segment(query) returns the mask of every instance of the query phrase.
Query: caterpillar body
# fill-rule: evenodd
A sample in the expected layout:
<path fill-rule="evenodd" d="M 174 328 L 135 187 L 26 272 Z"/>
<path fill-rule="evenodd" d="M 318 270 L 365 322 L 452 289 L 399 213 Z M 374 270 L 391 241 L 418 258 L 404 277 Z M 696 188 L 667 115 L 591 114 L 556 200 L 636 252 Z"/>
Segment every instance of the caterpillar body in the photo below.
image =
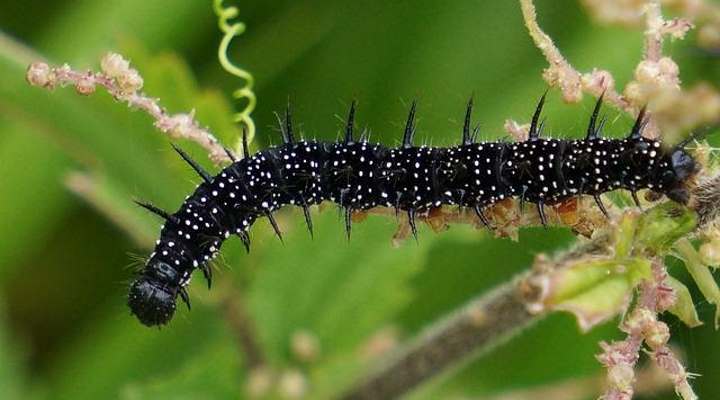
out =
<path fill-rule="evenodd" d="M 333 142 L 295 140 L 289 110 L 281 123 L 283 144 L 250 155 L 244 142 L 244 157 L 232 163 L 215 176 L 210 175 L 178 148 L 178 152 L 204 180 L 173 215 L 147 203 L 138 203 L 166 220 L 154 250 L 137 280 L 130 287 L 128 304 L 133 314 L 144 324 L 150 326 L 167 324 L 174 315 L 178 295 L 190 307 L 186 287 L 194 270 L 201 269 L 210 286 L 211 270 L 209 264 L 229 235 L 238 235 L 248 250 L 250 245 L 248 231 L 256 219 L 266 217 L 280 237 L 273 213 L 285 205 L 301 206 L 311 235 L 312 225 L 308 206 L 328 200 L 337 203 L 344 211 L 346 232 L 350 235 L 352 211 L 384 206 L 407 213 L 412 232 L 416 236 L 415 215 L 446 204 L 472 208 L 481 221 L 488 224 L 482 209 L 506 198 L 535 203 L 544 224 L 543 206 L 581 195 L 593 196 L 600 209 L 606 212 L 599 195 L 617 189 L 630 190 L 635 200 L 637 190 L 650 189 L 682 204 L 688 201 L 687 180 L 696 170 L 694 159 L 683 149 L 685 142 L 671 148 L 641 135 L 646 115 L 641 111 L 629 135 L 623 139 L 603 139 L 600 134 L 604 120 L 597 119 L 602 99 L 596 103 L 584 140 L 541 139 L 542 123 L 538 123 L 545 95 L 534 112 L 527 141 L 519 142 L 476 142 L 477 129 L 471 129 L 472 102 L 468 103 L 461 144 L 453 147 L 414 146 L 412 142 L 415 131 L 415 104 L 411 107 L 401 146 L 394 148 L 353 138 L 355 104 L 350 108 L 343 141 Z"/>

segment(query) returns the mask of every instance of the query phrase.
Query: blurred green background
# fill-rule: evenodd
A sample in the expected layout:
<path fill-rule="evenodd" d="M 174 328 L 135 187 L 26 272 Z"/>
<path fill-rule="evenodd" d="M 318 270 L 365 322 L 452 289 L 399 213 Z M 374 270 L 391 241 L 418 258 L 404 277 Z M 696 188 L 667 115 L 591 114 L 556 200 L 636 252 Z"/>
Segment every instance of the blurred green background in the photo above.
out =
<path fill-rule="evenodd" d="M 253 252 L 246 256 L 235 239 L 226 245 L 213 292 L 197 279 L 191 290 L 193 312 L 180 311 L 168 328 L 148 330 L 129 315 L 125 305 L 126 286 L 132 277 L 134 256 L 146 255 L 160 223 L 131 204 L 134 198 L 147 199 L 173 211 L 197 182 L 147 116 L 129 110 L 103 93 L 80 98 L 71 87 L 50 92 L 27 86 L 23 76 L 28 63 L 40 58 L 96 70 L 101 56 L 110 49 L 127 55 L 145 78 L 145 91 L 176 113 L 196 108 L 198 119 L 229 144 L 237 138 L 238 130 L 231 122 L 230 93 L 239 84 L 220 69 L 215 56 L 220 37 L 209 1 L 89 0 L 5 0 L 0 6 L 0 93 L 0 397 L 4 399 L 74 399 L 243 398 L 249 386 L 262 393 L 262 376 L 249 383 L 248 362 L 228 321 L 227 299 L 245 311 L 269 374 L 267 396 L 321 398 L 337 392 L 360 375 L 382 350 L 410 337 L 437 317 L 528 267 L 535 254 L 561 248 L 575 240 L 567 229 L 525 229 L 517 243 L 458 225 L 439 235 L 422 226 L 418 245 L 412 239 L 396 250 L 390 243 L 395 221 L 374 216 L 354 227 L 351 243 L 344 241 L 342 222 L 333 207 L 315 215 L 316 238 L 310 241 L 298 210 L 283 211 L 278 217 L 286 232 L 285 246 L 274 239 L 264 221 L 253 230 Z M 526 121 L 546 86 L 540 77 L 545 62 L 526 34 L 517 2 L 469 0 L 435 1 L 255 0 L 236 2 L 249 31 L 232 45 L 231 57 L 254 73 L 258 98 L 256 149 L 279 142 L 273 115 L 291 97 L 297 124 L 308 138 L 336 139 L 350 100 L 359 100 L 358 123 L 372 130 L 372 139 L 398 144 L 410 100 L 419 99 L 418 139 L 437 146 L 458 143 L 465 103 L 473 93 L 484 139 L 500 138 L 506 117 Z M 616 320 L 582 335 L 569 315 L 553 315 L 482 359 L 468 364 L 448 379 L 422 387 L 412 398 L 477 398 L 564 382 L 584 389 L 603 373 L 594 357 L 598 341 L 617 338 Z M 597 66 L 610 70 L 622 86 L 629 79 L 643 48 L 640 31 L 595 25 L 576 0 L 537 0 L 540 23 L 580 71 Z M 690 371 L 702 374 L 693 383 L 702 399 L 720 398 L 720 337 L 710 324 L 691 330 L 669 317 L 674 343 L 684 354 Z M 718 83 L 720 61 L 693 47 L 693 39 L 667 45 L 688 84 L 701 80 Z M 553 91 L 546 109 L 551 134 L 580 136 L 592 106 L 591 98 L 578 105 L 564 105 Z M 609 123 L 608 134 L 622 135 L 632 122 L 620 115 Z M 213 168 L 199 147 L 185 141 L 179 144 L 209 168 Z M 294 350 L 293 337 L 311 339 L 310 355 Z M 712 305 L 698 303 L 702 320 L 712 322 Z M 668 388 L 648 399 L 675 398 Z M 671 272 L 683 278 L 683 270 L 676 265 Z M 598 392 L 591 392 L 574 398 L 594 398 Z"/>

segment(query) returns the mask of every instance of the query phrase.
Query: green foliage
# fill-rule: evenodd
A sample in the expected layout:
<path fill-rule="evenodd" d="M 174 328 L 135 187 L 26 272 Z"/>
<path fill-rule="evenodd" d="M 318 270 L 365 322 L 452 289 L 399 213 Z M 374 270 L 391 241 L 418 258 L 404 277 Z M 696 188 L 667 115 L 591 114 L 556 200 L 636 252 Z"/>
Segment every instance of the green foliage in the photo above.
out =
<path fill-rule="evenodd" d="M 44 13 L 6 13 L 20 5 L 0 5 L 0 29 L 10 27 L 19 41 L 0 36 L 0 198 L 0 300 L 7 311 L 0 329 L 0 388 L 11 397 L 94 399 L 235 398 L 245 393 L 248 367 L 218 304 L 226 294 L 242 298 L 254 323 L 261 349 L 273 371 L 299 370 L 308 379 L 311 397 L 324 398 L 339 391 L 378 358 L 367 354 L 368 342 L 379 332 L 394 330 L 398 341 L 412 336 L 434 319 L 527 267 L 536 253 L 552 251 L 574 240 L 568 230 L 525 230 L 517 243 L 457 226 L 439 235 L 422 226 L 418 244 L 411 240 L 396 249 L 389 244 L 396 222 L 376 216 L 355 225 L 349 244 L 335 209 L 314 210 L 315 237 L 310 240 L 297 210 L 279 214 L 286 241 L 281 245 L 264 222 L 254 227 L 252 252 L 247 256 L 236 241 L 226 246 L 213 290 L 209 292 L 197 276 L 192 286 L 193 312 L 182 310 L 169 327 L 158 330 L 144 328 L 129 316 L 124 304 L 126 284 L 132 275 L 126 251 L 144 255 L 160 224 L 133 205 L 132 198 L 148 199 L 172 211 L 198 182 L 146 116 L 128 109 L 101 92 L 84 99 L 69 88 L 48 92 L 28 86 L 23 79 L 27 63 L 43 56 L 78 67 L 94 67 L 104 51 L 117 50 L 128 56 L 145 79 L 145 91 L 175 113 L 195 109 L 198 120 L 230 146 L 239 136 L 230 99 L 237 82 L 216 64 L 216 44 L 220 38 L 210 2 L 113 0 L 109 1 L 46 2 L 34 0 L 21 5 Z M 459 141 L 463 106 L 473 92 L 484 139 L 501 137 L 504 118 L 527 119 L 544 87 L 540 74 L 545 63 L 528 38 L 516 3 L 459 1 L 363 2 L 315 0 L 303 2 L 246 2 L 240 11 L 249 31 L 232 47 L 229 56 L 255 74 L 258 98 L 256 147 L 278 142 L 272 116 L 291 96 L 296 118 L 306 136 L 333 140 L 342 125 L 333 115 L 343 115 L 352 97 L 359 99 L 358 124 L 372 128 L 372 138 L 390 144 L 398 141 L 409 99 L 420 97 L 419 139 L 441 146 Z M 610 339 L 615 329 L 612 323 L 581 335 L 567 316 L 554 316 L 443 382 L 437 382 L 414 394 L 415 399 L 476 396 L 600 373 L 593 356 L 599 339 Z M 575 2 L 537 2 L 543 24 L 579 69 L 605 65 L 622 81 L 629 77 L 642 49 L 639 32 L 594 26 Z M 591 105 L 564 105 L 551 93 L 547 113 L 551 135 L 581 137 Z M 292 335 L 301 330 L 315 335 L 321 347 L 313 362 L 299 360 L 291 347 Z M 718 338 L 707 324 L 677 345 L 689 349 L 712 347 Z M 71 172 L 91 180 L 94 197 L 73 196 L 64 183 Z M 709 374 L 718 363 L 717 353 L 695 354 L 692 371 Z M 610 111 L 610 135 L 625 133 L 631 121 Z M 712 68 L 688 53 L 683 60 L 700 77 Z M 204 167 L 214 168 L 198 146 L 180 142 Z M 697 378 L 701 397 L 718 397 L 718 388 Z M 29 53 L 19 42 L 24 42 L 40 54 Z M 270 397 L 278 397 L 276 380 Z"/>
<path fill-rule="evenodd" d="M 672 202 L 667 202 L 659 206 L 654 207 L 641 215 L 638 221 L 635 236 L 635 247 L 642 249 L 652 254 L 657 253 L 661 254 L 668 251 L 675 242 L 682 237 L 694 230 L 697 224 L 697 218 L 694 212 L 684 207 Z"/>
<path fill-rule="evenodd" d="M 669 285 L 672 287 L 677 297 L 676 303 L 674 305 L 670 310 L 674 315 L 678 316 L 679 319 L 689 327 L 696 327 L 702 325 L 702 323 L 699 319 L 697 311 L 695 308 L 689 289 L 683 284 L 671 276 L 669 276 L 667 280 Z"/>
<path fill-rule="evenodd" d="M 236 398 L 238 392 L 242 392 L 243 372 L 240 362 L 240 356 L 237 351 L 227 351 L 235 345 L 231 341 L 223 340 L 218 340 L 211 343 L 209 347 L 200 352 L 192 358 L 187 360 L 178 371 L 173 372 L 170 376 L 153 379 L 143 383 L 132 383 L 123 388 L 120 397 L 123 400 L 166 399 L 170 400 Z"/>
<path fill-rule="evenodd" d="M 4 310 L 0 310 L 0 387 L 3 391 L 3 395 L 9 398 L 20 398 L 24 390 L 25 380 L 25 368 L 23 365 L 23 360 L 20 354 L 20 350 L 15 342 L 10 337 L 6 325 L 5 314 Z"/>

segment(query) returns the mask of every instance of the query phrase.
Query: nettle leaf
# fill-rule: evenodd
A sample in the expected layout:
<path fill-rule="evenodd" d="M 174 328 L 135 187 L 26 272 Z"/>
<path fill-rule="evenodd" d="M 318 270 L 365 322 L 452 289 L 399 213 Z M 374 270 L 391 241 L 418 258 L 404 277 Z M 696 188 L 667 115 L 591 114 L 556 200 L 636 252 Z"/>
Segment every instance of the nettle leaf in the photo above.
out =
<path fill-rule="evenodd" d="M 192 319 L 179 314 L 173 321 L 172 326 L 162 329 L 148 329 L 140 324 L 128 311 L 125 305 L 113 300 L 107 310 L 107 316 L 82 331 L 81 340 L 69 343 L 57 357 L 57 361 L 48 372 L 47 385 L 55 398 L 116 398 L 129 381 L 140 384 L 181 373 L 186 362 L 197 360 L 201 364 L 202 355 L 210 353 L 215 346 L 221 346 L 229 355 L 236 356 L 237 352 L 227 350 L 233 348 L 233 337 L 224 324 L 211 309 L 198 300 L 193 305 Z M 238 369 L 234 367 L 232 372 L 237 373 Z"/>
<path fill-rule="evenodd" d="M 621 276 L 615 276 L 605 280 L 601 283 L 590 288 L 586 291 L 579 293 L 575 296 L 559 303 L 553 307 L 557 310 L 561 310 L 570 312 L 576 316 L 580 329 L 584 332 L 586 332 L 596 325 L 609 319 L 617 315 L 618 311 L 624 309 L 630 300 L 631 292 L 631 287 L 625 277 Z"/>
<path fill-rule="evenodd" d="M 575 263 L 552 274 L 544 285 L 545 295 L 543 299 L 544 306 L 550 309 L 567 311 L 573 313 L 576 317 L 581 330 L 587 331 L 596 325 L 613 317 L 625 308 L 630 300 L 635 286 L 643 279 L 651 277 L 650 261 L 640 259 L 631 259 L 624 262 L 619 262 L 615 260 L 588 260 Z"/>
<path fill-rule="evenodd" d="M 220 340 L 214 342 L 207 348 L 190 359 L 184 361 L 179 370 L 164 377 L 155 378 L 142 382 L 127 384 L 120 392 L 120 399 L 124 400 L 165 399 L 171 400 L 200 399 L 238 398 L 238 394 L 242 389 L 242 381 L 241 356 L 238 351 L 227 351 L 234 347 L 234 343 L 228 340 Z"/>
<path fill-rule="evenodd" d="M 695 214 L 687 208 L 667 201 L 641 214 L 631 211 L 626 212 L 618 222 L 613 243 L 614 256 L 600 259 L 594 258 L 574 261 L 566 267 L 557 270 L 549 275 L 546 282 L 540 282 L 545 294 L 542 300 L 543 305 L 549 309 L 569 311 L 575 315 L 582 330 L 586 331 L 598 324 L 616 315 L 625 309 L 632 297 L 634 288 L 643 280 L 652 278 L 651 263 L 643 254 L 648 253 L 655 254 L 666 251 L 680 238 L 692 230 L 696 224 Z"/>
<path fill-rule="evenodd" d="M 639 217 L 637 224 L 635 247 L 642 249 L 655 254 L 666 252 L 671 248 L 674 243 L 692 231 L 697 225 L 697 215 L 690 209 L 672 201 L 668 201 L 648 210 Z"/>
<path fill-rule="evenodd" d="M 687 239 L 683 239 L 678 242 L 675 247 L 679 254 L 683 259 L 687 269 L 703 295 L 708 302 L 716 306 L 715 324 L 716 330 L 720 325 L 720 288 L 708 266 L 704 264 L 699 254 Z"/>
<path fill-rule="evenodd" d="M 689 290 L 683 283 L 672 277 L 668 276 L 664 282 L 673 289 L 676 297 L 675 303 L 668 311 L 675 315 L 689 327 L 696 327 L 703 324 L 699 317 Z"/>
<path fill-rule="evenodd" d="M 6 329 L 5 322 L 5 314 L 4 309 L 0 308 L 0 388 L 2 388 L 3 397 L 8 398 L 17 399 L 22 398 L 21 394 L 24 390 L 25 376 L 25 366 L 23 365 L 22 348 L 12 341 Z"/>
<path fill-rule="evenodd" d="M 253 256 L 253 261 L 263 266 L 257 271 L 248 294 L 252 313 L 257 322 L 261 341 L 272 361 L 279 364 L 292 362 L 292 355 L 288 353 L 290 339 L 295 331 L 304 330 L 316 336 L 321 348 L 320 361 L 341 357 L 357 350 L 363 340 L 391 321 L 393 316 L 412 299 L 407 282 L 419 269 L 425 256 L 425 250 L 433 241 L 432 235 L 422 229 L 419 244 L 411 240 L 398 249 L 391 246 L 393 224 L 389 224 L 382 218 L 370 218 L 361 224 L 355 224 L 352 231 L 352 240 L 348 242 L 336 213 L 331 209 L 314 216 L 315 236 L 311 239 L 300 221 L 301 216 L 296 216 L 293 227 L 284 233 L 285 243 L 281 244 L 274 239 L 267 241 L 262 254 Z"/>
<path fill-rule="evenodd" d="M 158 229 L 161 223 L 156 216 L 153 222 L 147 217 L 148 212 L 129 200 L 133 198 L 132 194 L 115 185 L 105 176 L 100 173 L 91 173 L 73 172 L 66 176 L 65 183 L 68 188 L 129 235 L 140 248 L 150 248 L 158 235 Z"/>
<path fill-rule="evenodd" d="M 0 209 L 0 218 L 3 222 L 0 229 L 0 281 L 16 272 L 18 267 L 24 266 L 18 261 L 36 249 L 62 221 L 62 216 L 71 206 L 73 199 L 63 187 L 60 180 L 64 170 L 68 165 L 68 158 L 54 147 L 49 145 L 41 138 L 28 132 L 32 123 L 19 120 L 4 122 L 4 116 L 0 116 L 0 129 L 2 136 L 0 143 L 0 174 L 3 178 L 0 187 L 0 196 L 3 200 Z M 11 111 L 0 105 L 0 114 L 11 115 Z M 27 163 L 30 148 L 34 162 Z M 0 103 L 3 103 L 2 94 L 0 89 Z M 0 66 L 0 73 L 4 74 L 2 66 Z"/>

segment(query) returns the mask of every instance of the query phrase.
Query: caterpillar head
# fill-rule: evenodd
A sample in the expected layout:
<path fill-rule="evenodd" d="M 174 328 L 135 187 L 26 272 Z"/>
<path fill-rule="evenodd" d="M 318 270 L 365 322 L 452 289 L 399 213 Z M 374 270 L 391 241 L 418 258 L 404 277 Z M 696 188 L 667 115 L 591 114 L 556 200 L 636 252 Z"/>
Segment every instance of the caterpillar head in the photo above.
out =
<path fill-rule="evenodd" d="M 135 316 L 146 326 L 166 325 L 172 318 L 176 308 L 176 299 L 179 289 L 177 283 L 177 271 L 164 262 L 151 259 L 142 276 L 132 283 L 128 297 L 128 305 Z"/>
<path fill-rule="evenodd" d="M 686 184 L 687 179 L 697 172 L 697 166 L 693 158 L 680 146 L 678 146 L 668 152 L 666 166 L 662 171 L 660 177 L 660 181 L 662 182 L 663 192 L 670 199 L 682 204 L 687 204 L 690 194 Z"/>

